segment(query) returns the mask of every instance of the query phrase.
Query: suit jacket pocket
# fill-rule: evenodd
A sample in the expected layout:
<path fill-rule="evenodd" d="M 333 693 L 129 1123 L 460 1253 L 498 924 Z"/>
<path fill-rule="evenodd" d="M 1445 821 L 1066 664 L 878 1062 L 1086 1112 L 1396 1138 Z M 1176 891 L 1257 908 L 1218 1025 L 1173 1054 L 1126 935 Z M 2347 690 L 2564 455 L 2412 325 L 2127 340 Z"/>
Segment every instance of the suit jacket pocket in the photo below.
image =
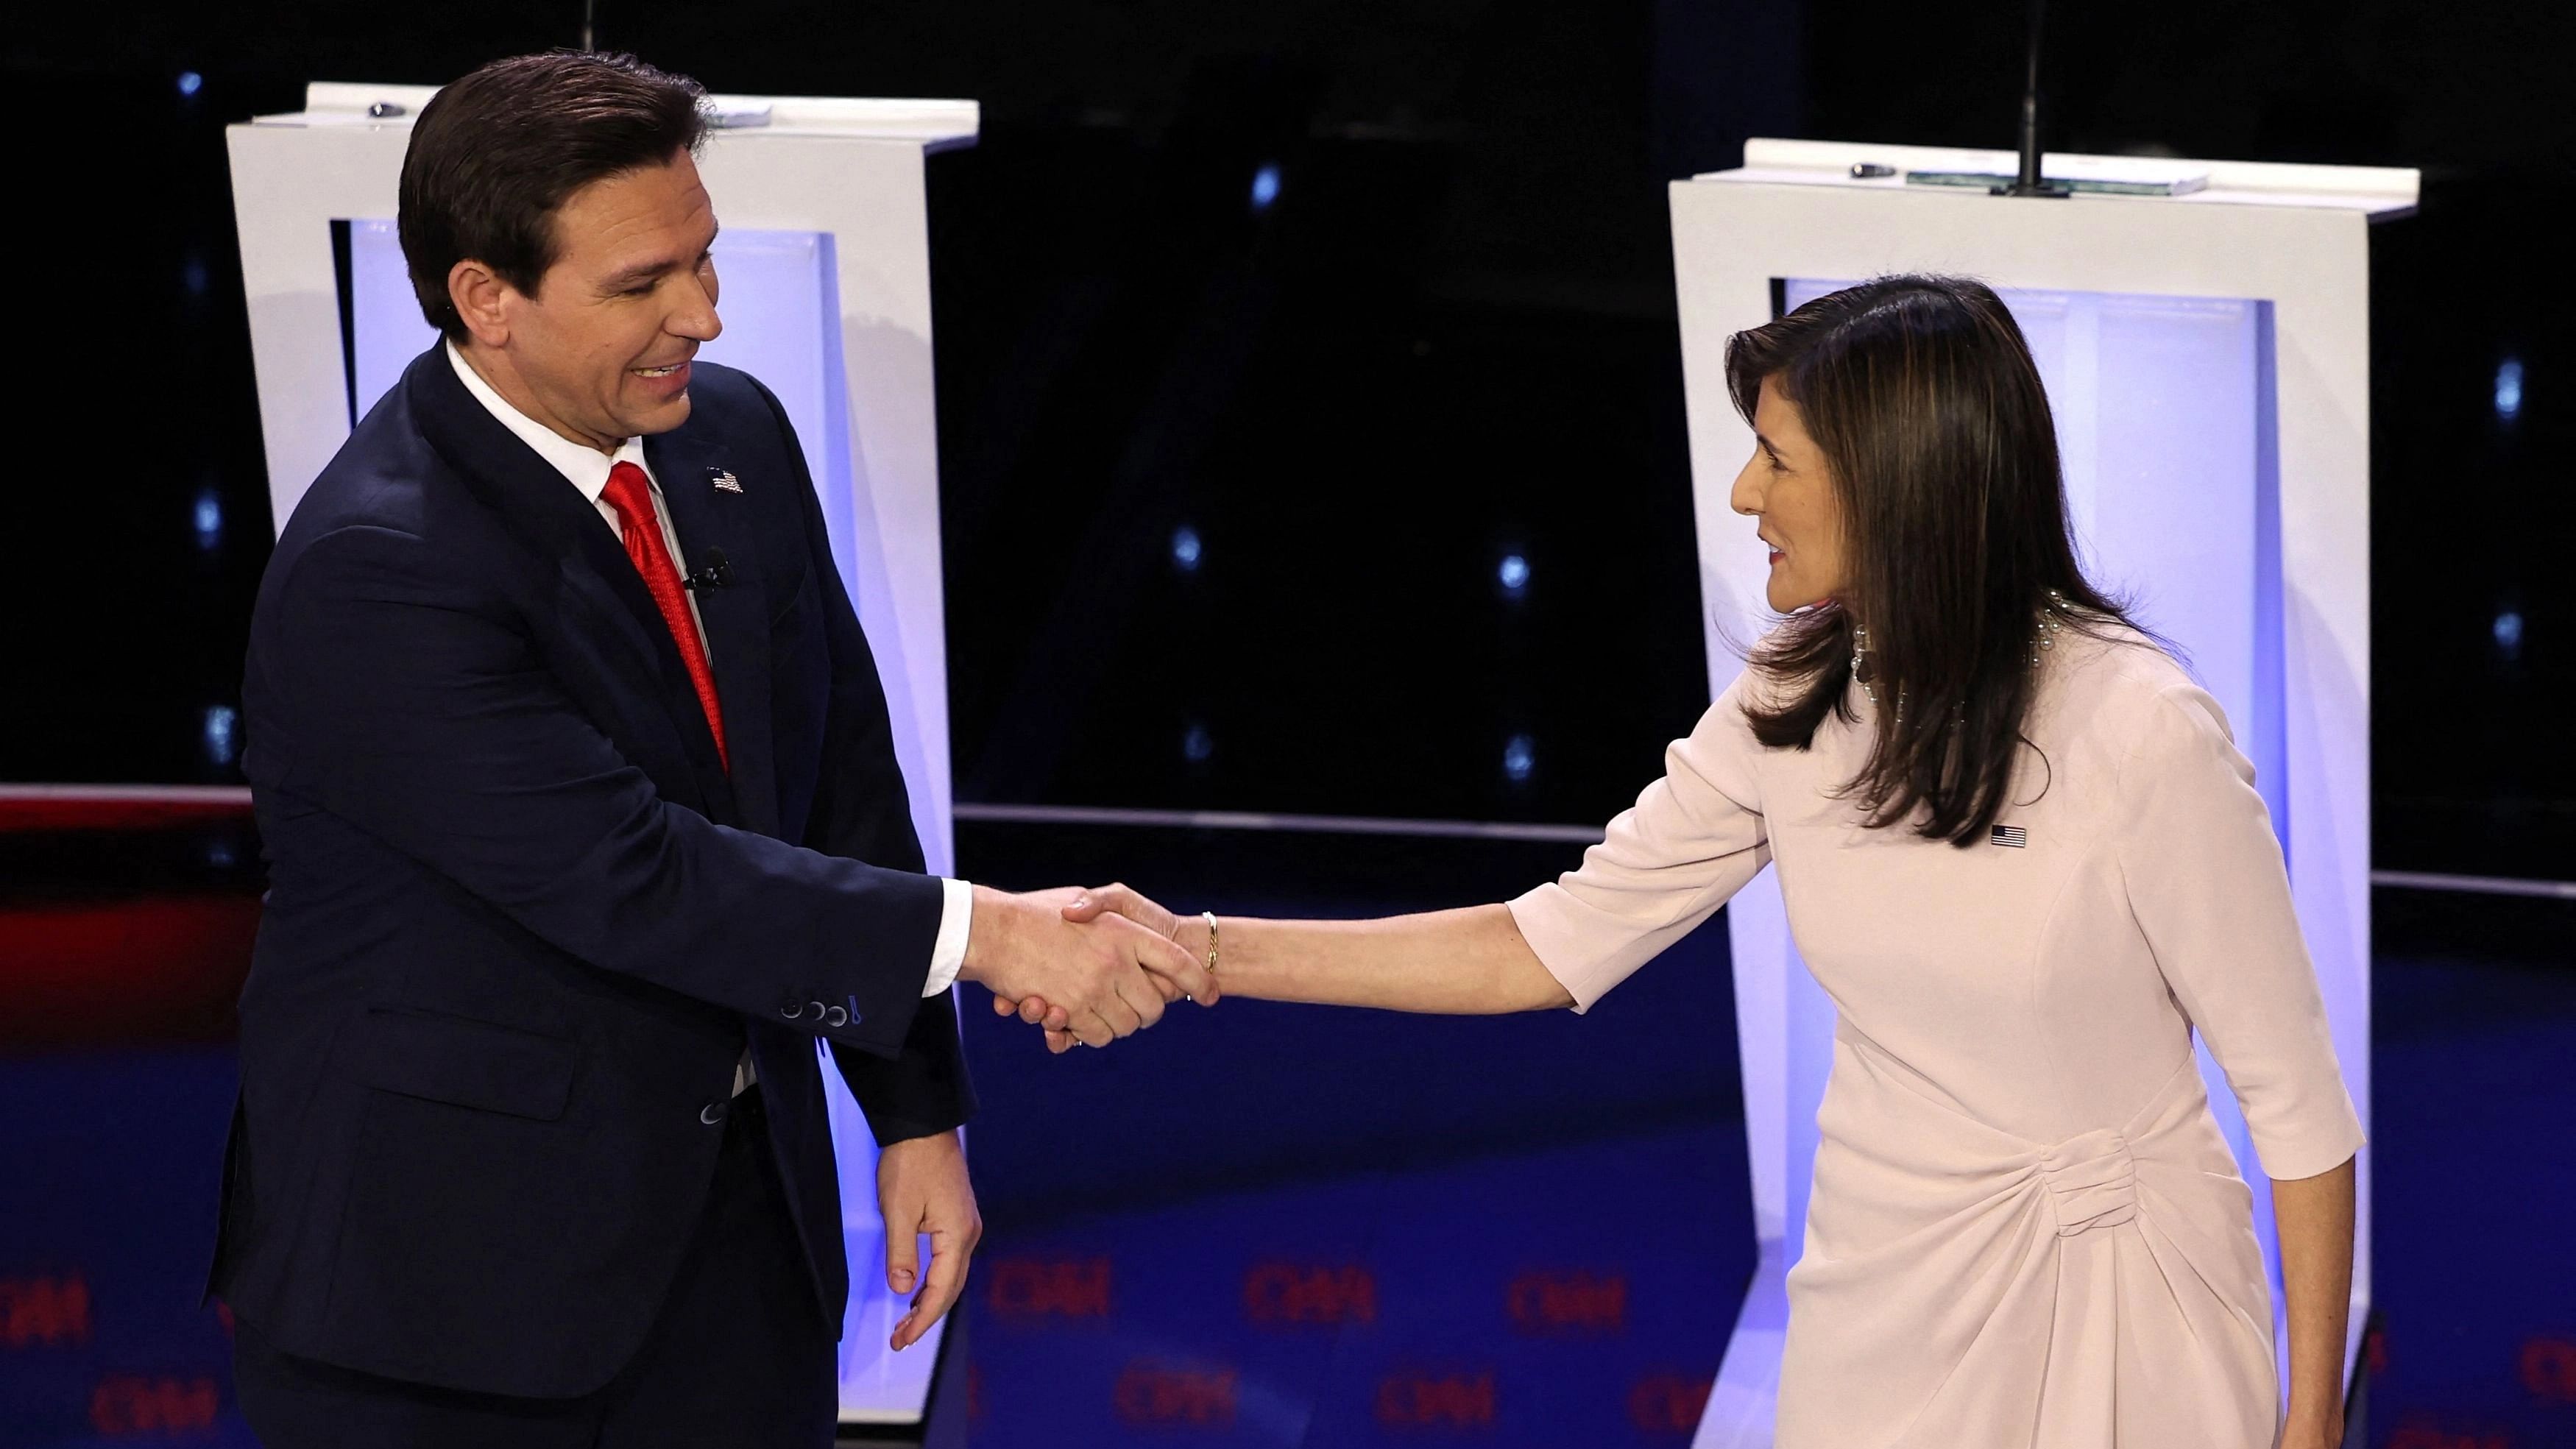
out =
<path fill-rule="evenodd" d="M 565 1110 L 578 1055 L 576 1042 L 452 1015 L 372 1007 L 364 1016 L 343 1049 L 355 1079 L 367 1086 L 407 1096 L 540 1121 L 557 1121 Z"/>

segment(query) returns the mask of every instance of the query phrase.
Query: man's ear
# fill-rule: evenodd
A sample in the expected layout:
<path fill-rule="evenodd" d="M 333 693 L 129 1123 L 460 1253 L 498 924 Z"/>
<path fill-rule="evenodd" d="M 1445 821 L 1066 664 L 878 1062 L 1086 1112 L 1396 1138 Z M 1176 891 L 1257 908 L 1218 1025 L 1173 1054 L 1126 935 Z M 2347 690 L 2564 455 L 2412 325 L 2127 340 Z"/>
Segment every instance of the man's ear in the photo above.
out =
<path fill-rule="evenodd" d="M 508 342 L 509 330 L 504 301 L 512 288 L 485 264 L 469 257 L 455 263 L 446 279 L 450 301 L 473 339 L 486 346 L 499 347 Z"/>

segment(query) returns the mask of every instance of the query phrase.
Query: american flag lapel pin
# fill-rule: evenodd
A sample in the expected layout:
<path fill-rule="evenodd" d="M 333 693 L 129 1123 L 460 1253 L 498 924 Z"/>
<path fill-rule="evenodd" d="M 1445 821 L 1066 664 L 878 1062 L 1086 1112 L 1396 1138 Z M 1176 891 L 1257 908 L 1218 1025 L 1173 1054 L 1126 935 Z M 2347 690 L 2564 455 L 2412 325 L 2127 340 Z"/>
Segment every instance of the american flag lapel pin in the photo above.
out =
<path fill-rule="evenodd" d="M 1997 825 L 1992 828 L 1991 843 L 1995 845 L 2019 848 L 2027 848 L 2027 835 L 2025 827 Z"/>
<path fill-rule="evenodd" d="M 739 494 L 744 492 L 741 484 L 732 472 L 721 469 L 710 469 L 710 481 L 716 490 Z"/>

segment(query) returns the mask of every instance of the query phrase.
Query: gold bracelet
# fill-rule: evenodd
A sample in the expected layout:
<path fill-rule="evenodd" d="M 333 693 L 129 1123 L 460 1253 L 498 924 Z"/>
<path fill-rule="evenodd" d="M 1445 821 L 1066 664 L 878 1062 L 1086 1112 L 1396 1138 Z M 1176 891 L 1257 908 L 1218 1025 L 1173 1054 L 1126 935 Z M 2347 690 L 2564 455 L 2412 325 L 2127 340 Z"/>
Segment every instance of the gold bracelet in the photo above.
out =
<path fill-rule="evenodd" d="M 1218 920 L 1213 910 L 1201 913 L 1210 933 L 1206 968 L 1212 976 L 1218 970 Z"/>

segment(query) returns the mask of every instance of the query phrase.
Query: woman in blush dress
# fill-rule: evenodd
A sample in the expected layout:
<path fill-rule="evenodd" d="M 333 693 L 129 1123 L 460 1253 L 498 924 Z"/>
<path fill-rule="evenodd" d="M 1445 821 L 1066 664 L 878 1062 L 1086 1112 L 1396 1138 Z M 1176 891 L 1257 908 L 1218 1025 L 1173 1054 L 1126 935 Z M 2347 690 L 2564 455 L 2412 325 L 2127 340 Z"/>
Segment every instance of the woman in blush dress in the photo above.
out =
<path fill-rule="evenodd" d="M 1792 1271 L 1775 1440 L 1782 1449 L 2326 1449 L 2339 1444 L 2357 1149 L 2362 1145 L 2265 807 L 2217 703 L 2082 574 L 2070 541 L 2052 416 L 2022 335 L 1992 290 L 1946 277 L 1890 277 L 1819 299 L 1730 341 L 1727 381 L 1758 442 L 1730 498 L 1770 548 L 1769 605 L 1787 615 L 1580 868 L 1504 904 L 1356 922 L 1179 918 L 1121 886 L 1092 890 L 1069 914 L 1115 910 L 1161 929 L 1213 963 L 1227 995 L 1447 1013 L 1584 1008 L 1705 919 L 1766 863 L 1776 867 L 1798 949 L 1838 1010 L 1802 1257 Z M 2191 1043 L 2195 1029 L 2226 1072 L 2273 1188 L 2291 1341 L 2285 1413 L 2250 1194 L 2212 1118 Z M 1038 1001 L 996 1007 L 1104 1040 Z"/>

